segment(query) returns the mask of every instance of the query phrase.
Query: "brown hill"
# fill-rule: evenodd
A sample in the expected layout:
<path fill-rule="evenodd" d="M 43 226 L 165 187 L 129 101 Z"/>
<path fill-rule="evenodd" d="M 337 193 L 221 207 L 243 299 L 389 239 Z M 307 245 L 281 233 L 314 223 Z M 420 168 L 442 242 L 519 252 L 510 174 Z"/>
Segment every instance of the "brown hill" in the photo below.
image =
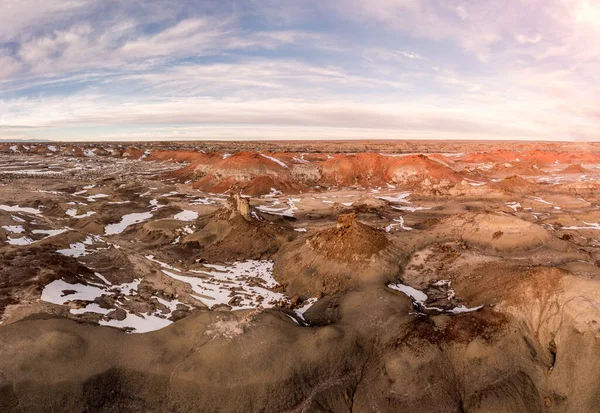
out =
<path fill-rule="evenodd" d="M 381 186 L 387 183 L 405 184 L 421 182 L 427 179 L 433 183 L 446 182 L 457 183 L 463 179 L 462 175 L 441 162 L 439 157 L 435 160 L 423 155 L 397 156 L 385 156 L 373 153 L 362 153 L 354 155 L 339 156 L 322 163 L 323 182 L 332 185 L 358 185 L 366 187 Z"/>
<path fill-rule="evenodd" d="M 399 252 L 387 239 L 385 234 L 357 221 L 355 214 L 340 215 L 336 227 L 323 230 L 308 238 L 303 238 L 283 246 L 278 253 L 275 261 L 274 276 L 286 289 L 287 295 L 294 296 L 310 297 L 335 294 L 350 289 L 356 288 L 366 283 L 384 283 L 397 277 Z"/>
<path fill-rule="evenodd" d="M 491 183 L 489 186 L 490 188 L 504 191 L 513 192 L 528 192 L 533 191 L 537 188 L 536 184 L 525 179 L 517 175 L 514 175 L 507 177 L 500 181 Z"/>
<path fill-rule="evenodd" d="M 591 173 L 591 171 L 583 167 L 579 164 L 573 164 L 561 171 L 561 173 L 566 174 L 584 174 Z"/>
<path fill-rule="evenodd" d="M 237 192 L 246 190 L 254 195 L 262 195 L 270 193 L 272 188 L 279 190 L 283 189 L 297 193 L 302 187 L 295 182 L 288 167 L 276 158 L 255 152 L 239 152 L 223 159 L 217 160 L 206 170 L 206 174 L 192 185 L 193 187 L 206 191 L 219 193 L 231 191 Z M 204 168 L 205 164 L 198 164 L 194 170 L 197 172 L 200 167 Z"/>
<path fill-rule="evenodd" d="M 358 185 L 367 187 L 374 186 L 382 186 L 385 182 L 385 172 L 387 168 L 387 158 L 381 155 L 373 153 L 361 153 L 352 155 L 340 156 L 326 160 L 322 165 L 322 175 L 324 183 L 339 186 L 349 186 Z"/>
<path fill-rule="evenodd" d="M 426 156 L 422 155 L 413 155 L 401 157 L 390 157 L 386 171 L 386 182 L 390 182 L 398 184 L 403 184 L 419 182 L 426 180 L 426 179 L 433 183 L 447 182 L 454 183 L 462 182 L 463 177 L 461 174 L 435 160 L 430 159 Z"/>

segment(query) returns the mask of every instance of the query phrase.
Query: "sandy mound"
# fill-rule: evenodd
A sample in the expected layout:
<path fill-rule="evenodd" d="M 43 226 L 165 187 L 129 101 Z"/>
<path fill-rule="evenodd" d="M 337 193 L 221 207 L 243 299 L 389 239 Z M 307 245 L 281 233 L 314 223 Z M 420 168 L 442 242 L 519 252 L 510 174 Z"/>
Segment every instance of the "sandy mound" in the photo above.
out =
<path fill-rule="evenodd" d="M 379 198 L 367 197 L 363 197 L 353 203 L 352 206 L 356 212 L 369 213 L 377 213 L 384 209 L 388 207 L 390 203 L 387 201 Z"/>
<path fill-rule="evenodd" d="M 585 174 L 593 172 L 583 167 L 579 164 L 573 164 L 562 170 L 561 173 L 566 174 Z"/>
<path fill-rule="evenodd" d="M 325 184 L 340 186 L 352 186 L 357 185 L 365 187 L 382 186 L 389 182 L 400 184 L 420 182 L 427 180 L 433 183 L 446 182 L 458 182 L 462 181 L 462 176 L 439 159 L 431 159 L 423 155 L 415 155 L 398 157 L 381 155 L 373 153 L 360 153 L 353 155 L 339 156 L 324 162 L 322 166 L 323 180 Z"/>
<path fill-rule="evenodd" d="M 481 152 L 471 153 L 464 156 L 461 159 L 462 162 L 471 163 L 483 163 L 510 162 L 514 161 L 521 155 L 516 152 L 507 150 L 495 150 L 497 151 L 485 152 Z"/>
<path fill-rule="evenodd" d="M 361 186 L 366 187 L 383 185 L 385 182 L 385 175 L 387 158 L 378 154 L 372 153 L 361 153 L 357 154 L 336 157 L 323 162 L 322 167 L 322 174 L 324 182 L 331 185 L 342 186 Z"/>
<path fill-rule="evenodd" d="M 79 157 L 83 157 L 85 156 L 83 150 L 80 146 L 76 146 L 70 145 L 66 147 L 61 151 L 61 155 L 66 156 Z"/>
<path fill-rule="evenodd" d="M 412 155 L 414 156 L 396 157 L 390 158 L 386 172 L 386 177 L 388 181 L 399 184 L 403 184 L 419 182 L 426 180 L 433 183 L 459 183 L 463 178 L 461 174 L 435 160 L 430 159 L 423 155 Z"/>
<path fill-rule="evenodd" d="M 544 164 L 550 164 L 557 163 L 562 164 L 585 163 L 596 163 L 600 161 L 600 157 L 598 154 L 587 152 L 578 152 L 580 151 L 571 152 L 538 150 L 532 150 L 523 155 L 523 159 Z"/>
<path fill-rule="evenodd" d="M 358 287 L 362 284 L 390 280 L 397 276 L 399 252 L 391 245 L 384 234 L 368 226 L 358 222 L 354 214 L 340 215 L 336 227 L 321 231 L 310 237 L 301 239 L 282 247 L 275 260 L 274 276 L 286 289 L 287 295 L 309 297 L 334 294 Z"/>
<path fill-rule="evenodd" d="M 258 153 L 240 152 L 218 160 L 211 158 L 212 165 L 204 161 L 197 163 L 193 170 L 196 176 L 203 176 L 192 186 L 204 191 L 217 193 L 230 192 L 238 192 L 242 190 L 253 195 L 264 195 L 270 193 L 272 188 L 283 191 L 299 192 L 303 187 L 294 181 L 288 166 L 280 160 L 272 156 Z"/>
<path fill-rule="evenodd" d="M 491 173 L 506 174 L 516 175 L 523 176 L 536 176 L 547 175 L 545 171 L 540 170 L 537 165 L 526 162 L 514 162 L 512 163 L 506 163 L 494 165 L 494 166 L 490 171 Z"/>
<path fill-rule="evenodd" d="M 158 153 L 154 152 L 146 159 L 151 160 L 156 160 L 178 162 L 191 162 L 187 166 L 181 169 L 165 174 L 165 178 L 174 178 L 182 182 L 193 180 L 197 180 L 203 177 L 212 170 L 213 166 L 214 165 L 223 159 L 221 155 L 214 153 L 186 152 L 181 153 L 173 151 L 159 151 Z"/>
<path fill-rule="evenodd" d="M 456 239 L 461 239 L 467 242 L 499 250 L 525 250 L 537 247 L 549 241 L 551 237 L 546 230 L 539 226 L 510 215 L 486 213 L 471 213 L 443 219 L 437 230 L 452 236 Z"/>
<path fill-rule="evenodd" d="M 302 159 L 309 162 L 322 162 L 326 161 L 332 157 L 328 155 L 321 153 L 307 153 L 302 155 Z"/>
<path fill-rule="evenodd" d="M 523 178 L 517 175 L 513 175 L 503 179 L 500 181 L 491 183 L 489 186 L 490 188 L 500 190 L 507 192 L 516 192 L 518 193 L 535 191 L 538 188 L 536 184 Z"/>
<path fill-rule="evenodd" d="M 143 150 L 133 147 L 128 147 L 122 152 L 121 156 L 126 158 L 133 159 L 139 159 L 143 156 L 145 152 Z"/>

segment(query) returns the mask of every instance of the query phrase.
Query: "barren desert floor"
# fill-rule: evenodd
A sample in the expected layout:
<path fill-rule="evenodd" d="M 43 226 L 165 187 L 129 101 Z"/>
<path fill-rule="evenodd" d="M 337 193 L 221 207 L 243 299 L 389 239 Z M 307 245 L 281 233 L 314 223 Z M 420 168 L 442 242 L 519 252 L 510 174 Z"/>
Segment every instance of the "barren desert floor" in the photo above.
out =
<path fill-rule="evenodd" d="M 0 412 L 378 412 L 469 413 L 550 412 L 586 413 L 600 411 L 600 146 L 585 144 L 426 142 L 334 143 L 330 142 L 186 143 L 121 145 L 105 144 L 0 143 Z"/>

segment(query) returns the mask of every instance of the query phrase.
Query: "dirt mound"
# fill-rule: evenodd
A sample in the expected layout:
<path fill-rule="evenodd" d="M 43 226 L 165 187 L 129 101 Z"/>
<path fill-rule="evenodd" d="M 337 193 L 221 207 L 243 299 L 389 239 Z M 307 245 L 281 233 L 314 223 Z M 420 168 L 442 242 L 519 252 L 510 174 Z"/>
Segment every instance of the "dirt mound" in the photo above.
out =
<path fill-rule="evenodd" d="M 477 213 L 470 213 L 456 216 L 445 219 L 440 223 L 438 231 L 449 234 L 456 239 L 499 250 L 528 250 L 539 246 L 549 241 L 551 237 L 546 230 L 539 226 L 507 214 Z"/>
<path fill-rule="evenodd" d="M 96 156 L 100 156 L 104 157 L 109 156 L 112 154 L 108 150 L 103 147 L 97 147 L 94 152 Z"/>
<path fill-rule="evenodd" d="M 188 152 L 182 153 L 175 153 L 172 151 L 161 151 L 157 153 L 153 152 L 147 159 L 148 160 L 182 162 L 190 162 L 188 165 L 181 169 L 164 174 L 165 178 L 174 178 L 182 182 L 199 179 L 205 176 L 212 169 L 213 165 L 223 159 L 221 155 L 213 153 Z"/>
<path fill-rule="evenodd" d="M 323 162 L 322 167 L 322 173 L 323 181 L 328 184 L 338 186 L 352 186 L 357 185 L 365 187 L 380 186 L 385 183 L 385 175 L 388 159 L 381 155 L 373 153 L 360 153 L 356 154 L 336 157 Z"/>
<path fill-rule="evenodd" d="M 533 191 L 538 188 L 536 184 L 521 177 L 517 175 L 513 175 L 503 179 L 500 181 L 491 183 L 489 186 L 490 188 L 509 192 L 515 192 L 520 193 Z"/>
<path fill-rule="evenodd" d="M 377 213 L 384 209 L 388 207 L 390 203 L 387 201 L 379 198 L 367 197 L 363 197 L 356 201 L 351 205 L 357 212 L 370 213 Z"/>
<path fill-rule="evenodd" d="M 357 221 L 354 213 L 339 216 L 337 227 L 321 231 L 307 239 L 304 238 L 284 246 L 278 254 L 275 262 L 274 277 L 286 288 L 286 292 L 291 296 L 297 295 L 305 297 L 310 297 L 334 294 L 354 288 L 366 283 L 384 282 L 397 276 L 399 252 L 391 245 L 384 234 Z"/>
<path fill-rule="evenodd" d="M 538 166 L 529 162 L 515 162 L 511 163 L 496 164 L 490 171 L 492 173 L 517 175 L 522 176 L 538 176 L 547 175 L 545 171 L 540 170 Z"/>
<path fill-rule="evenodd" d="M 517 152 L 506 150 L 495 150 L 497 151 L 485 152 L 477 152 L 464 155 L 461 159 L 462 162 L 471 163 L 488 163 L 507 162 L 511 162 L 516 160 L 521 155 Z"/>
<path fill-rule="evenodd" d="M 392 156 L 385 156 L 373 153 L 360 153 L 360 154 L 341 156 L 325 161 L 322 165 L 323 180 L 326 184 L 341 186 L 349 186 L 358 185 L 366 187 L 381 186 L 389 182 L 400 184 L 416 183 L 428 180 L 433 183 L 447 182 L 454 183 L 462 181 L 462 176 L 438 159 L 431 159 L 423 155 L 416 155 L 396 157 Z"/>
<path fill-rule="evenodd" d="M 85 156 L 82 147 L 78 146 L 70 145 L 64 148 L 60 153 L 64 156 L 79 157 L 83 157 Z"/>
<path fill-rule="evenodd" d="M 37 145 L 31 147 L 31 152 L 40 155 L 46 155 L 54 153 L 45 145 Z"/>
<path fill-rule="evenodd" d="M 536 162 L 539 164 L 552 164 L 557 163 L 561 164 L 586 163 L 596 163 L 600 161 L 600 155 L 594 153 L 577 151 L 573 152 L 537 150 L 533 150 L 523 154 L 523 159 L 532 162 Z"/>
<path fill-rule="evenodd" d="M 139 159 L 146 153 L 142 150 L 134 147 L 128 147 L 122 152 L 121 156 L 126 158 L 133 159 Z"/>
<path fill-rule="evenodd" d="M 356 221 L 356 215 L 352 214 L 349 214 L 340 216 L 336 227 L 319 232 L 309 239 L 308 246 L 314 250 L 318 250 L 321 255 L 330 260 L 347 261 L 357 261 L 367 259 L 389 246 L 389 242 L 384 234 Z"/>
<path fill-rule="evenodd" d="M 562 170 L 561 173 L 566 174 L 584 174 L 591 173 L 591 171 L 585 168 L 579 164 L 573 164 Z"/>
<path fill-rule="evenodd" d="M 278 159 L 271 156 L 255 152 L 239 152 L 213 163 L 211 167 L 206 169 L 206 174 L 199 180 L 194 183 L 193 187 L 204 191 L 217 193 L 246 191 L 255 195 L 264 195 L 270 193 L 272 188 L 279 190 L 291 190 L 297 192 L 300 188 L 294 181 L 288 166 Z M 193 171 L 198 172 L 199 164 Z"/>
<path fill-rule="evenodd" d="M 426 156 L 422 155 L 412 155 L 403 157 L 391 157 L 387 165 L 386 174 L 387 181 L 399 184 L 415 183 L 427 180 L 433 183 L 443 183 L 441 182 L 456 183 L 461 182 L 463 178 L 461 174 L 435 160 L 430 159 Z"/>

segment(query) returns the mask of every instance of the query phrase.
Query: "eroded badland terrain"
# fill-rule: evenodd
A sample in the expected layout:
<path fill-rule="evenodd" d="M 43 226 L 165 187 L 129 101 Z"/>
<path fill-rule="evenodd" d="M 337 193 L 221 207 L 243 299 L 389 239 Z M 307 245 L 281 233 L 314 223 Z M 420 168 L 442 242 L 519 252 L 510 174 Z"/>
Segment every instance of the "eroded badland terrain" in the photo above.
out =
<path fill-rule="evenodd" d="M 134 144 L 0 144 L 0 412 L 504 412 L 600 412 L 600 145 L 584 144 L 425 142 L 327 143 L 208 143 Z"/>

